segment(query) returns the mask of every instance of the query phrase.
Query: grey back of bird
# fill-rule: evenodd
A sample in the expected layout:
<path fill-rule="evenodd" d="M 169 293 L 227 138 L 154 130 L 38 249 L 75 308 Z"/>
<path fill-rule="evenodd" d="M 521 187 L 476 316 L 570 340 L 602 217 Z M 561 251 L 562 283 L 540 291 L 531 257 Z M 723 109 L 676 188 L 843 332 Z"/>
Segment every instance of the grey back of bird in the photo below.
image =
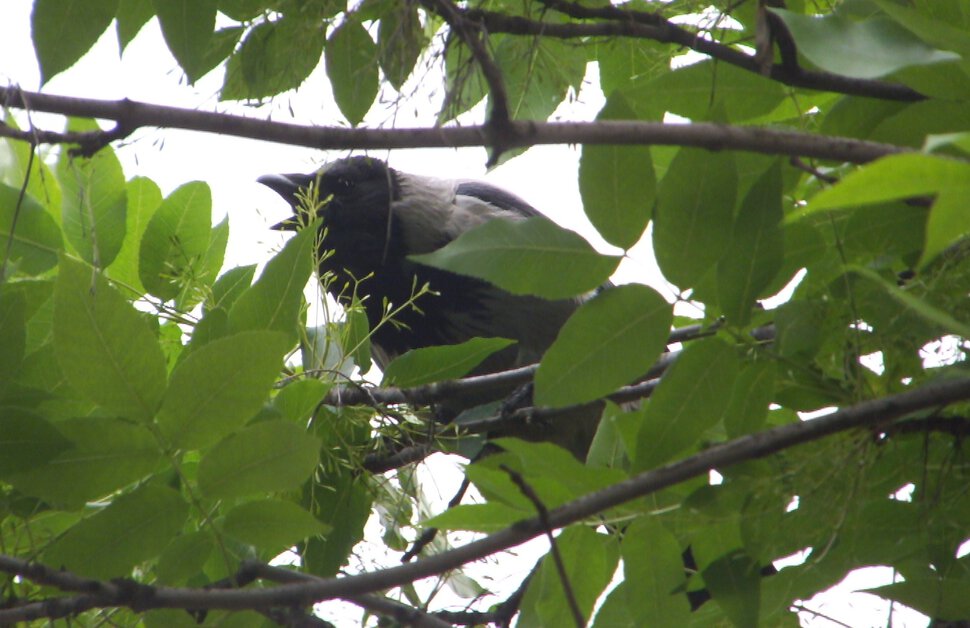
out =
<path fill-rule="evenodd" d="M 287 199 L 296 212 L 301 194 L 314 185 L 319 199 L 326 199 L 318 213 L 322 220 L 320 250 L 333 253 L 320 256 L 319 272 L 333 274 L 328 290 L 340 304 L 349 305 L 351 294 L 361 298 L 372 330 L 371 346 L 374 358 L 381 369 L 408 350 L 430 346 L 462 343 L 474 337 L 501 337 L 516 340 L 516 344 L 487 358 L 473 374 L 493 373 L 538 362 L 569 317 L 589 295 L 573 299 L 549 300 L 527 295 L 515 295 L 481 280 L 415 263 L 409 256 L 436 251 L 469 230 L 493 220 L 518 221 L 543 215 L 519 197 L 485 182 L 443 179 L 413 175 L 389 167 L 383 161 L 366 157 L 353 157 L 333 162 L 308 175 L 273 175 L 259 179 Z M 534 441 L 550 441 L 561 445 L 580 458 L 584 458 L 599 419 L 599 407 L 589 408 L 548 421 L 525 423 L 489 436 L 515 436 Z M 414 287 L 427 283 L 435 293 L 421 296 L 414 307 L 401 310 L 393 325 L 383 322 L 387 303 L 401 304 L 407 301 Z M 453 414 L 486 400 L 471 396 L 444 404 L 444 414 Z"/>

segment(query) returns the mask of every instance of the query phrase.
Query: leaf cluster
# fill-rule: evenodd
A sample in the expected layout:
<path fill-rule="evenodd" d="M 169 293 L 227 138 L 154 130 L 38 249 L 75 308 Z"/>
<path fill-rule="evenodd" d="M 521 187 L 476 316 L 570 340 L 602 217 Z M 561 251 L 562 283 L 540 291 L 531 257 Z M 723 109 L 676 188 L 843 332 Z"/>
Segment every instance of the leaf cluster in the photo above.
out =
<path fill-rule="evenodd" d="M 367 319 L 353 306 L 339 326 L 307 329 L 303 291 L 313 271 L 314 227 L 300 230 L 255 277 L 255 267 L 222 268 L 229 223 L 212 226 L 210 188 L 188 181 L 166 196 L 146 177 L 127 178 L 110 147 L 89 157 L 39 156 L 24 142 L 8 141 L 0 165 L 0 347 L 0 552 L 90 578 L 197 587 L 231 581 L 243 563 L 294 552 L 300 573 L 326 579 L 348 564 L 373 508 L 381 514 L 387 547 L 403 550 L 417 525 L 489 534 L 724 443 L 805 421 L 805 414 L 883 399 L 963 375 L 970 324 L 968 101 L 970 97 L 970 6 L 960 1 L 847 0 L 819 15 L 818 3 L 721 3 L 683 27 L 669 21 L 710 4 L 684 1 L 591 7 L 590 3 L 493 1 L 466 10 L 450 2 L 397 3 L 271 0 L 93 0 L 83 4 L 36 0 L 32 34 L 45 81 L 70 67 L 114 21 L 122 48 L 155 16 L 173 55 L 191 81 L 224 64 L 224 100 L 263 99 L 297 88 L 323 60 L 339 110 L 351 125 L 362 123 L 382 87 L 402 91 L 422 57 L 438 64 L 447 93 L 439 118 L 449 121 L 483 100 L 501 97 L 510 120 L 545 120 L 579 89 L 593 61 L 606 99 L 597 121 L 661 121 L 671 114 L 697 122 L 803 131 L 892 144 L 906 152 L 866 164 L 668 146 L 586 145 L 578 176 L 585 213 L 602 238 L 623 252 L 648 239 L 670 294 L 636 283 L 601 291 L 579 308 L 534 371 L 534 403 L 553 422 L 642 378 L 667 350 L 677 355 L 637 406 L 607 404 L 588 457 L 582 463 L 554 444 L 501 440 L 502 452 L 471 463 L 465 472 L 484 499 L 431 517 L 409 468 L 391 477 L 367 473 L 368 460 L 415 450 L 469 451 L 461 422 L 437 439 L 413 388 L 388 408 L 373 390 L 370 404 L 344 405 L 333 385 L 369 367 Z M 909 416 L 744 461 L 624 503 L 563 531 L 515 604 L 522 625 L 568 625 L 578 617 L 594 626 L 685 625 L 795 625 L 792 607 L 865 565 L 889 565 L 905 579 L 873 592 L 945 621 L 970 618 L 968 560 L 961 551 L 970 525 L 966 453 L 967 405 L 930 403 Z M 587 294 L 606 282 L 620 261 L 546 219 L 487 225 L 416 261 L 487 280 L 514 293 L 557 299 Z M 388 366 L 385 384 L 443 391 L 507 341 L 481 338 L 467 344 L 412 352 Z M 50 592 L 18 571 L 0 579 L 13 608 L 43 599 Z M 81 618 L 171 626 L 189 615 L 100 609 Z M 708 57 L 692 64 L 672 63 L 684 29 Z M 263 622 L 260 614 L 217 611 L 205 621 Z M 698 325 L 702 333 L 668 344 L 671 326 Z M 806 560 L 762 577 L 777 559 L 800 553 Z M 415 286 L 413 302 L 386 307 L 420 307 L 434 287 Z M 428 602 L 406 585 L 402 594 L 415 609 Z M 91 131 L 94 122 L 71 119 L 69 131 Z M 454 588 L 481 592 L 476 583 L 454 578 Z M 331 339 L 341 355 L 325 358 Z"/>

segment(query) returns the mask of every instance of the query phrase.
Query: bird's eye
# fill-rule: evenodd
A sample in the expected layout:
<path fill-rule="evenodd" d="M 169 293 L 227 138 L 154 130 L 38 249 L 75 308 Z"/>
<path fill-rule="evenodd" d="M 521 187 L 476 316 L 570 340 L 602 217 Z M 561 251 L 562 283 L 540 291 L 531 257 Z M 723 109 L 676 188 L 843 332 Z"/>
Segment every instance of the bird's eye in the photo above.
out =
<path fill-rule="evenodd" d="M 343 193 L 347 192 L 351 190 L 355 187 L 355 182 L 347 177 L 338 177 L 334 182 L 333 188 L 335 192 L 339 193 Z"/>

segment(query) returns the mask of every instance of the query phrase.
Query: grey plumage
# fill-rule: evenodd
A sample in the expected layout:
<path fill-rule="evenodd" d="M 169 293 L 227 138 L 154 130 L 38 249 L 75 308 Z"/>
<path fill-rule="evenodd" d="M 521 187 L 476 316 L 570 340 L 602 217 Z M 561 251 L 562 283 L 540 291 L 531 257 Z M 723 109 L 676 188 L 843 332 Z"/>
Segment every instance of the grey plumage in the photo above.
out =
<path fill-rule="evenodd" d="M 382 368 L 407 350 L 429 346 L 460 343 L 475 337 L 503 337 L 517 340 L 517 344 L 492 356 L 475 371 L 480 375 L 537 362 L 582 300 L 572 299 L 552 301 L 530 296 L 513 295 L 483 281 L 414 263 L 407 256 L 437 250 L 467 231 L 491 220 L 517 221 L 542 214 L 515 195 L 484 182 L 430 178 L 404 173 L 387 166 L 383 161 L 366 157 L 354 157 L 330 163 L 315 173 L 265 176 L 258 180 L 284 197 L 297 210 L 299 194 L 314 186 L 320 200 L 329 199 L 320 210 L 326 235 L 320 247 L 334 252 L 321 260 L 319 271 L 333 273 L 335 279 L 327 288 L 337 301 L 347 306 L 355 285 L 374 333 L 371 340 L 375 360 Z M 555 433 L 554 428 L 515 434 L 531 439 L 559 441 L 579 456 L 584 453 L 598 418 L 583 418 L 580 438 Z M 396 317 L 400 325 L 377 325 L 383 315 L 385 302 L 400 305 L 410 297 L 413 285 L 428 283 L 437 294 L 422 295 L 414 309 L 405 309 Z M 293 228 L 293 221 L 286 221 L 280 228 Z"/>

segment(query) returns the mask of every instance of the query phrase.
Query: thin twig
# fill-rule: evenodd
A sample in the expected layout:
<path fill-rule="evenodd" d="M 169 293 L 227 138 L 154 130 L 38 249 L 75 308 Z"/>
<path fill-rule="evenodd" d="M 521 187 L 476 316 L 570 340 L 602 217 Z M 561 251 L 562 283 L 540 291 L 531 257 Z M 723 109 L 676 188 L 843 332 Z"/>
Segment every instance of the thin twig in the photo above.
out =
<path fill-rule="evenodd" d="M 507 473 L 512 481 L 518 487 L 520 491 L 535 507 L 541 524 L 545 529 L 545 533 L 550 545 L 550 551 L 564 591 L 565 596 L 577 628 L 582 628 L 585 624 L 585 618 L 578 604 L 553 532 L 548 520 L 548 510 L 536 493 L 520 474 L 503 463 L 500 468 Z"/>
<path fill-rule="evenodd" d="M 2 262 L 0 262 L 0 282 L 4 281 L 7 267 L 12 251 L 17 224 L 19 219 L 31 175 L 31 171 L 35 160 L 35 145 L 31 143 L 25 173 L 18 195 L 9 229 L 9 232 L 3 256 Z"/>
<path fill-rule="evenodd" d="M 408 550 L 402 555 L 401 560 L 402 564 L 408 562 L 420 554 L 423 549 L 434 540 L 440 530 L 434 527 L 425 529 Z M 470 480 L 465 476 L 459 488 L 448 504 L 446 510 L 457 507 L 470 487 Z"/>
<path fill-rule="evenodd" d="M 449 26 L 454 34 L 469 48 L 473 57 L 480 67 L 489 89 L 490 117 L 490 122 L 497 127 L 503 127 L 511 119 L 508 107 L 508 100 L 502 73 L 486 49 L 481 37 L 476 33 L 470 32 L 469 21 L 465 17 L 465 13 L 449 0 L 423 0 L 422 5 L 441 16 Z"/>
<path fill-rule="evenodd" d="M 580 3 L 555 0 L 539 0 L 545 5 L 573 18 L 609 20 L 603 23 L 559 23 L 537 22 L 505 14 L 473 10 L 469 13 L 482 20 L 490 32 L 502 32 L 514 34 L 541 34 L 545 36 L 566 38 L 604 36 L 622 36 L 647 38 L 663 43 L 674 43 L 756 74 L 763 74 L 759 60 L 754 56 L 722 43 L 709 39 L 669 21 L 657 13 L 630 10 L 619 6 L 608 4 L 598 7 L 591 7 Z M 866 97 L 907 102 L 926 100 L 924 95 L 904 85 L 875 80 L 859 79 L 823 72 L 805 70 L 787 60 L 771 66 L 768 77 L 785 85 Z"/>

